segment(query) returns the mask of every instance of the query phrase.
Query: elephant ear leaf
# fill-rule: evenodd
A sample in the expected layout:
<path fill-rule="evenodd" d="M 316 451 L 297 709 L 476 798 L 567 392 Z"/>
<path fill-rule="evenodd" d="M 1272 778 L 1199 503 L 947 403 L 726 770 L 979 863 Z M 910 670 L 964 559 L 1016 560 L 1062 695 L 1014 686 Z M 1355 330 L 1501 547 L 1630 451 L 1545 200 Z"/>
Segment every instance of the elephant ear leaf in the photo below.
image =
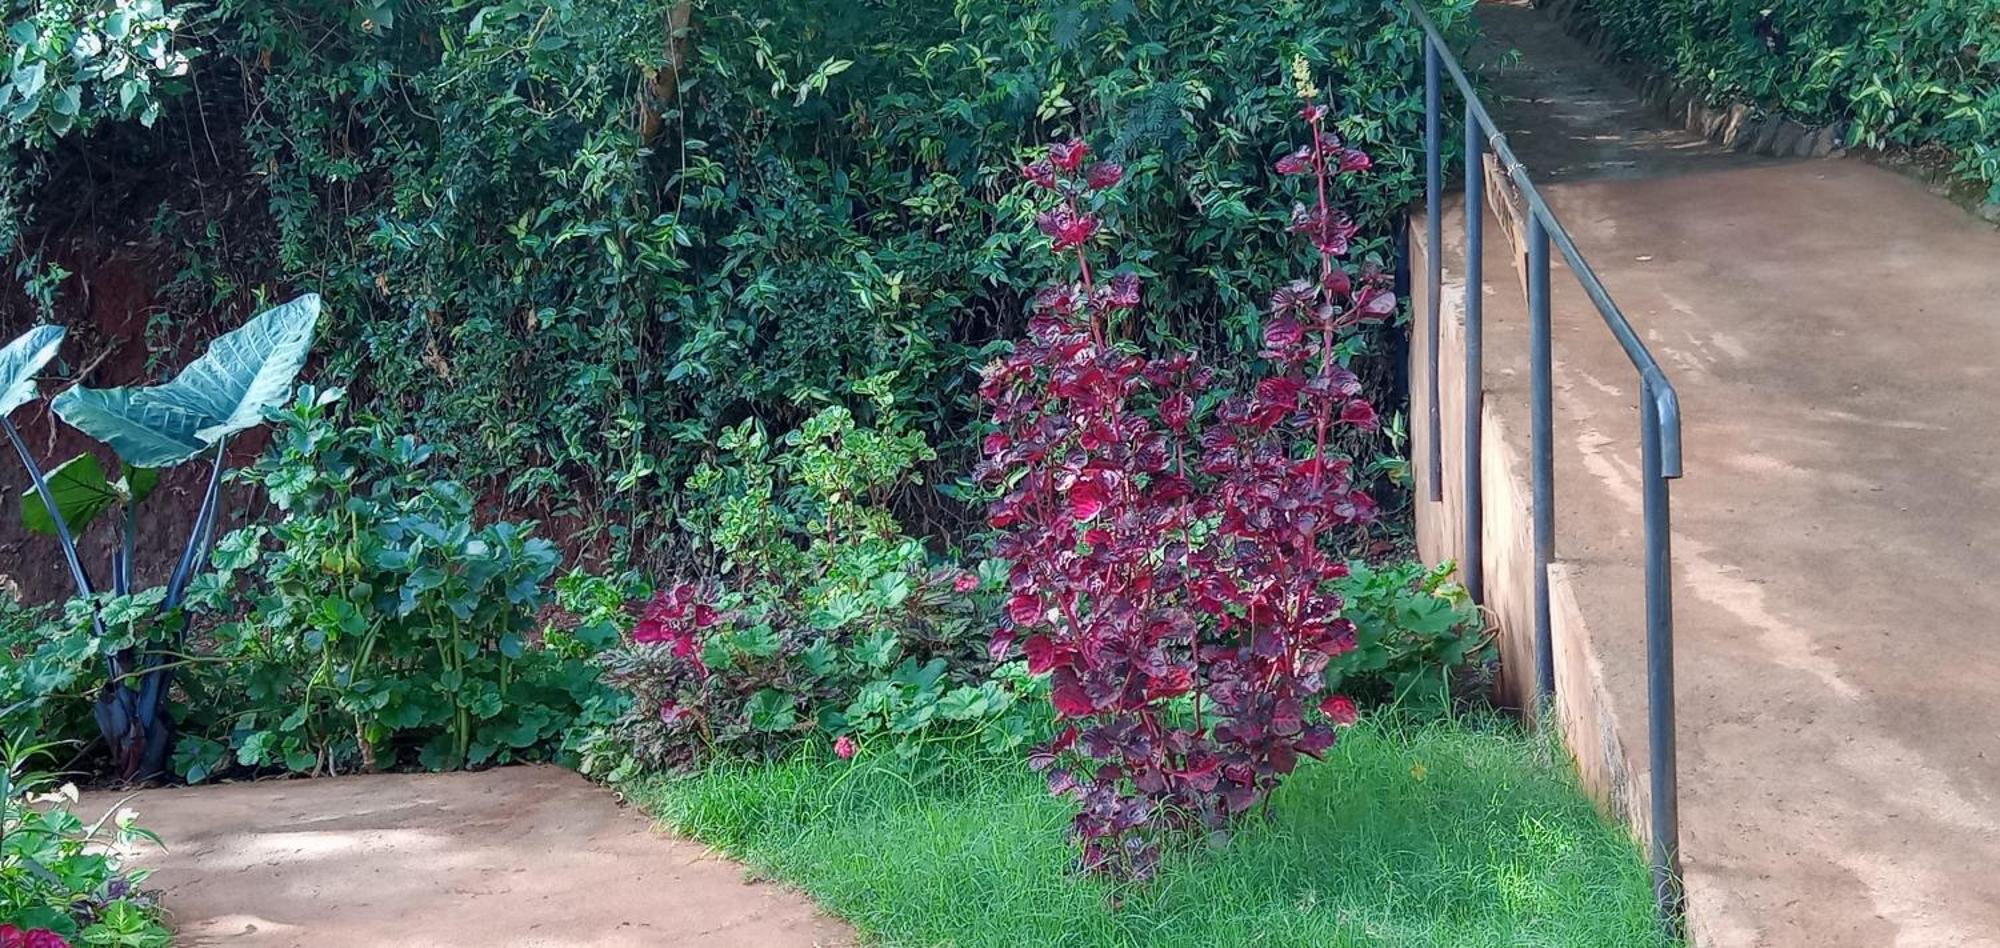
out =
<path fill-rule="evenodd" d="M 34 398 L 36 394 L 34 375 L 56 355 L 65 332 L 62 327 L 45 325 L 29 331 L 0 349 L 0 418 L 4 418 L 14 410 Z"/>
<path fill-rule="evenodd" d="M 117 481 L 110 481 L 95 454 L 86 453 L 77 456 L 49 473 L 45 481 L 65 524 L 78 533 L 104 511 L 119 506 L 139 503 L 157 486 L 159 475 L 156 469 L 127 467 Z M 32 532 L 52 536 L 57 535 L 56 525 L 43 498 L 31 486 L 21 495 L 21 521 Z"/>
<path fill-rule="evenodd" d="M 65 391 L 54 399 L 51 406 L 65 422 L 111 447 L 127 464 L 142 468 L 169 467 L 188 460 L 208 446 L 197 434 L 206 422 L 202 416 L 158 398 L 158 389 L 136 388 L 91 389 L 76 387 Z"/>
<path fill-rule="evenodd" d="M 184 410 L 202 419 L 193 435 L 206 445 L 262 423 L 266 411 L 287 401 L 310 350 L 320 310 L 320 298 L 315 294 L 307 294 L 254 317 L 244 325 L 215 339 L 207 351 L 173 380 L 147 396 Z M 132 463 L 148 466 L 130 457 Z"/>

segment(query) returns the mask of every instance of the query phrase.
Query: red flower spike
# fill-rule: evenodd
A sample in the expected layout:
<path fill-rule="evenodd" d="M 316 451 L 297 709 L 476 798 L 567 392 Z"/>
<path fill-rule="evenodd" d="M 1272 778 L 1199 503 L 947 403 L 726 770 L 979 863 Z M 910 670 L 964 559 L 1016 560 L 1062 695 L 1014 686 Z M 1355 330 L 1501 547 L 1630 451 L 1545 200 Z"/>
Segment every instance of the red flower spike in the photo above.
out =
<path fill-rule="evenodd" d="M 1085 183 L 1090 190 L 1103 190 L 1114 186 L 1122 180 L 1124 173 L 1122 165 L 1110 162 L 1100 162 L 1090 165 L 1085 174 Z"/>
<path fill-rule="evenodd" d="M 1060 251 L 1074 248 L 1088 241 L 1098 230 L 1099 222 L 1093 215 L 1073 213 L 1066 208 L 1057 208 L 1037 216 L 1037 225 L 1042 232 L 1051 237 L 1054 249 Z"/>
<path fill-rule="evenodd" d="M 1080 140 L 1070 140 L 1056 144 L 1051 147 L 1048 160 L 1058 169 L 1064 172 L 1073 173 L 1077 171 L 1088 157 L 1091 151 L 1088 145 Z"/>

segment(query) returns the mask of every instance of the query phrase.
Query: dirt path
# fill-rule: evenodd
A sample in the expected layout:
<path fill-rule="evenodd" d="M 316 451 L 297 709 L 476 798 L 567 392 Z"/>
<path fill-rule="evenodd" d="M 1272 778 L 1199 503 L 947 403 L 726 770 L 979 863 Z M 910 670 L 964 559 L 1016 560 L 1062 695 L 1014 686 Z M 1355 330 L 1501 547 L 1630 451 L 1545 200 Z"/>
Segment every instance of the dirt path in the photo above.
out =
<path fill-rule="evenodd" d="M 662 835 L 643 816 L 571 772 L 553 767 L 515 767 L 468 774 L 367 776 L 145 791 L 132 800 L 143 825 L 161 834 L 170 850 L 144 854 L 183 945 L 278 946 L 478 946 L 703 946 L 765 948 L 854 945 L 855 935 L 845 924 L 817 910 L 803 895 L 747 878 L 744 869 L 696 844 Z M 102 794 L 85 797 L 85 814 L 104 810 L 120 798 Z"/>

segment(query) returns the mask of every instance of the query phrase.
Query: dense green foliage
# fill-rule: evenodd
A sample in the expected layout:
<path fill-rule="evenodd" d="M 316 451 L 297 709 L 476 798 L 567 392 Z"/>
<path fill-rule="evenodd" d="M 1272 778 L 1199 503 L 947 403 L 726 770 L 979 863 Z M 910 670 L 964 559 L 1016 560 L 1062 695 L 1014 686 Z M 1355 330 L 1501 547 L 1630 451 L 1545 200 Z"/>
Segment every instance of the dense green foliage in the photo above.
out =
<path fill-rule="evenodd" d="M 1854 144 L 1942 149 L 1941 161 L 1957 173 L 1989 188 L 1987 200 L 2000 203 L 2000 5 L 1988 0 L 1824 0 L 1807 3 L 1772 3 L 1767 0 L 1583 0 L 1578 7 L 1605 30 L 1621 53 L 1645 67 L 1661 69 L 1719 100 L 1744 100 L 1812 122 L 1852 120 Z"/>
<path fill-rule="evenodd" d="M 1013 760 L 960 755 L 942 775 L 917 783 L 864 754 L 850 763 L 815 754 L 775 764 L 725 764 L 693 776 L 653 778 L 627 788 L 633 798 L 668 823 L 792 882 L 884 944 L 980 946 L 1051 945 L 1115 948 L 1242 945 L 1363 946 L 1638 948 L 1670 944 L 1655 924 L 1647 872 L 1631 841 L 1597 815 L 1547 745 L 1523 737 L 1509 725 L 1461 720 L 1414 727 L 1372 719 L 1346 732 L 1324 761 L 1308 763 L 1273 796 L 1271 809 L 1219 847 L 1179 855 L 1149 885 L 1132 886 L 1070 872 L 1075 853 L 1066 840 L 1070 810 Z"/>
<path fill-rule="evenodd" d="M 183 24 L 178 12 L 169 12 L 163 0 L 143 0 L 109 3 L 94 0 L 10 0 L 0 9 L 6 12 L 5 58 L 0 67 L 0 143 L 46 147 L 57 138 L 107 120 L 133 119 L 150 127 L 161 113 L 155 83 L 184 77 L 190 65 L 186 51 L 174 48 L 175 33 Z"/>
<path fill-rule="evenodd" d="M 1198 3 L 1187 0 L 892 0 L 692 4 L 687 28 L 674 31 L 673 4 L 636 0 L 466 2 L 220 0 L 185 18 L 175 50 L 193 57 L 190 75 L 146 87 L 164 111 L 155 127 L 101 121 L 81 144 L 113 167 L 83 167 L 69 149 L 16 146 L 0 194 L 15 193 L 28 233 L 0 248 L 21 264 L 22 291 L 53 292 L 34 228 L 78 219 L 67 212 L 87 173 L 103 200 L 88 217 L 169 251 L 169 308 L 196 313 L 277 285 L 315 289 L 327 297 L 334 343 L 324 347 L 368 409 L 441 448 L 456 477 L 520 510 L 574 515 L 566 534 L 615 550 L 671 543 L 679 486 L 715 434 L 753 414 L 780 428 L 803 421 L 798 395 L 839 393 L 845 380 L 897 370 L 898 396 L 948 460 L 966 456 L 971 368 L 1016 327 L 1041 263 L 1023 260 L 1016 167 L 1026 146 L 1085 131 L 1133 175 L 1120 223 L 1148 275 L 1158 332 L 1251 347 L 1259 276 L 1288 254 L 1268 162 L 1293 109 L 1283 84 L 1293 54 L 1307 56 L 1351 119 L 1339 131 L 1384 167 L 1346 203 L 1377 225 L 1414 194 L 1406 153 L 1418 124 L 1418 50 L 1395 5 L 1363 0 Z M 175 345 L 188 320 L 159 319 L 156 341 Z M 52 0 L 15 0 L 21 10 L 52 8 Z M 929 486 L 905 503 L 931 504 Z M 121 205 L 133 220 L 105 221 Z"/>
<path fill-rule="evenodd" d="M 1348 694 L 1365 703 L 1391 703 L 1411 711 L 1436 711 L 1452 707 L 1456 696 L 1486 683 L 1478 678 L 1496 657 L 1480 614 L 1464 588 L 1450 579 L 1455 568 L 1449 563 L 1429 568 L 1414 560 L 1373 565 L 1349 563 L 1350 574 L 1332 585 L 1344 601 L 1342 614 L 1355 625 L 1355 649 L 1333 658 L 1328 670 L 1329 687 Z"/>
<path fill-rule="evenodd" d="M 29 745 L 16 735 L 0 752 L 0 937 L 15 938 L 17 932 L 48 931 L 74 945 L 131 948 L 164 948 L 171 940 L 154 902 L 137 888 L 147 877 L 146 871 L 126 869 L 122 852 L 138 844 L 160 845 L 156 836 L 136 825 L 137 814 L 123 808 L 100 814 L 79 813 L 77 788 L 31 768 L 57 749 L 49 745 Z"/>
<path fill-rule="evenodd" d="M 165 587 L 73 598 L 62 610 L 0 605 L 0 731 L 85 743 L 93 737 L 92 700 L 103 692 L 104 657 L 137 652 L 159 671 L 172 672 L 173 770 L 192 782 L 231 772 L 334 773 L 401 766 L 441 769 L 576 755 L 589 729 L 615 718 L 623 703 L 600 683 L 589 657 L 616 641 L 620 629 L 603 615 L 606 596 L 622 612 L 624 589 L 609 580 L 571 577 L 549 589 L 560 555 L 531 523 L 485 522 L 464 486 L 433 476 L 430 449 L 372 419 L 340 423 L 338 393 L 306 388 L 292 408 L 272 413 L 278 432 L 264 459 L 239 475 L 271 500 L 276 519 L 233 532 L 217 545 L 214 570 L 195 581 L 186 605 L 169 607 Z M 552 604 L 570 618 L 559 627 L 544 624 Z"/>
<path fill-rule="evenodd" d="M 217 550 L 218 573 L 200 592 L 203 604 L 226 619 L 208 632 L 211 648 L 187 673 L 175 770 L 195 781 L 232 766 L 332 773 L 413 763 L 434 770 L 551 757 L 584 708 L 608 700 L 588 662 L 534 644 L 559 554 L 529 523 L 482 522 L 465 487 L 433 476 L 430 449 L 373 421 L 341 426 L 333 414 L 337 395 L 307 388 L 295 406 L 275 416 L 279 431 L 265 459 L 245 474 L 267 494 L 279 515 L 270 526 L 252 526 L 224 538 Z M 610 645 L 608 632 L 583 632 L 586 648 Z"/>
<path fill-rule="evenodd" d="M 628 645 L 601 656 L 608 682 L 632 695 L 631 707 L 612 730 L 624 754 L 592 765 L 624 777 L 638 768 L 684 767 L 720 753 L 746 757 L 793 749 L 802 739 L 854 747 L 891 746 L 908 763 L 928 763 L 946 737 L 970 739 L 995 752 L 1017 748 L 1031 736 L 1019 694 L 1031 686 L 1021 674 L 998 674 L 985 646 L 997 614 L 1003 567 L 993 563 L 971 572 L 943 561 L 906 533 L 883 503 L 933 451 L 895 406 L 885 377 L 856 385 L 874 403 L 865 422 L 842 406 L 830 406 L 775 440 L 753 419 L 724 432 L 715 459 L 698 467 L 687 483 L 693 510 L 685 523 L 712 567 L 670 579 L 637 613 Z"/>

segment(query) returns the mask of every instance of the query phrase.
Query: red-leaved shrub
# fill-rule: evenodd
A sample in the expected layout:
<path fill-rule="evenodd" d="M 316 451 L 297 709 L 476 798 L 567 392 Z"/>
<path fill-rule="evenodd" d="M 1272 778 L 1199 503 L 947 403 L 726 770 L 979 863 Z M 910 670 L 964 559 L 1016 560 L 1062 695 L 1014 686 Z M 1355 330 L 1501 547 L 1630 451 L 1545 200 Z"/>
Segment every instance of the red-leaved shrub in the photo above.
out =
<path fill-rule="evenodd" d="M 1353 702 L 1324 692 L 1328 661 L 1353 647 L 1354 630 L 1327 584 L 1347 572 L 1320 541 L 1339 527 L 1371 521 L 1378 511 L 1329 440 L 1338 425 L 1373 429 L 1379 422 L 1355 375 L 1338 363 L 1335 341 L 1354 326 L 1392 314 L 1396 300 L 1379 268 L 1342 265 L 1356 227 L 1327 194 L 1340 175 L 1366 171 L 1370 161 L 1325 129 L 1326 108 L 1309 100 L 1302 113 L 1311 141 L 1276 164 L 1315 188 L 1295 209 L 1289 227 L 1318 249 L 1318 272 L 1273 292 L 1260 355 L 1269 369 L 1247 391 L 1220 392 L 1215 372 L 1190 353 L 1150 354 L 1117 336 L 1141 301 L 1140 280 L 1127 272 L 1100 279 L 1091 256 L 1104 191 L 1123 178 L 1118 165 L 1091 162 L 1083 142 L 1061 142 L 1023 172 L 1053 200 L 1037 221 L 1055 253 L 1075 261 L 1075 278 L 1038 294 L 1026 339 L 986 370 L 981 391 L 997 430 L 986 439 L 980 478 L 1005 492 L 988 510 L 1000 555 L 1013 562 L 1007 616 L 993 642 L 997 654 L 1020 648 L 1034 672 L 1051 672 L 1052 702 L 1067 726 L 1031 759 L 1055 791 L 1080 803 L 1074 823 L 1085 868 L 1144 877 L 1158 862 L 1162 834 L 1197 827 L 1219 828 L 1260 801 L 1305 756 L 1319 756 L 1335 742 L 1335 726 L 1353 721 Z"/>
<path fill-rule="evenodd" d="M 69 942 L 53 931 L 44 929 L 33 929 L 23 930 L 11 924 L 0 925 L 0 948 L 69 948 Z"/>

